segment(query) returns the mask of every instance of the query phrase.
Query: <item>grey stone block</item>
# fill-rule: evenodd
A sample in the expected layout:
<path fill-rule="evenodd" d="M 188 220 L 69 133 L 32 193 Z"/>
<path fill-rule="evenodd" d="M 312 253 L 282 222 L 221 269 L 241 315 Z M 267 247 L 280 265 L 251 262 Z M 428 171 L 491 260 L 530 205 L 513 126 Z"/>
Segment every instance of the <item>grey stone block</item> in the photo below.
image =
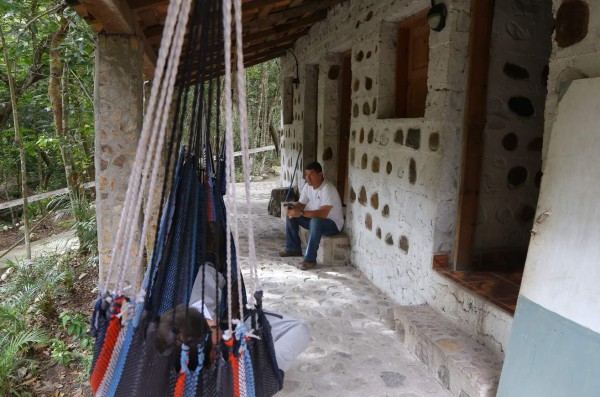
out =
<path fill-rule="evenodd" d="M 448 389 L 453 396 L 491 397 L 495 396 L 502 367 L 502 360 L 486 347 L 460 330 L 448 319 L 427 305 L 416 305 L 414 306 L 398 306 L 394 308 L 395 330 L 407 330 L 399 335 L 400 341 L 422 362 L 428 367 L 430 371 L 442 385 Z"/>

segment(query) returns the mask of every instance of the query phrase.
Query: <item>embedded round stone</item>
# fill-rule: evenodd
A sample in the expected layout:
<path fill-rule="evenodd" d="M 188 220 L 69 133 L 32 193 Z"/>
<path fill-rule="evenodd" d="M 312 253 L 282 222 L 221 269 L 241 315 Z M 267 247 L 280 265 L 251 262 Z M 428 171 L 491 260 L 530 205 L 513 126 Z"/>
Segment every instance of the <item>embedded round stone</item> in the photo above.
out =
<path fill-rule="evenodd" d="M 585 1 L 577 0 L 567 0 L 562 2 L 556 13 L 555 34 L 555 39 L 558 46 L 562 48 L 568 47 L 581 41 L 587 36 L 589 20 L 589 6 Z"/>
<path fill-rule="evenodd" d="M 399 247 L 404 253 L 408 253 L 409 247 L 409 243 L 408 238 L 404 235 L 402 235 L 399 240 Z"/>
<path fill-rule="evenodd" d="M 511 188 L 517 188 L 523 185 L 527 178 L 528 173 L 526 168 L 522 166 L 515 166 L 509 170 L 507 177 L 508 185 Z"/>
<path fill-rule="evenodd" d="M 409 164 L 409 181 L 411 184 L 415 184 L 417 179 L 417 175 L 416 164 L 415 160 L 412 158 L 411 157 Z"/>

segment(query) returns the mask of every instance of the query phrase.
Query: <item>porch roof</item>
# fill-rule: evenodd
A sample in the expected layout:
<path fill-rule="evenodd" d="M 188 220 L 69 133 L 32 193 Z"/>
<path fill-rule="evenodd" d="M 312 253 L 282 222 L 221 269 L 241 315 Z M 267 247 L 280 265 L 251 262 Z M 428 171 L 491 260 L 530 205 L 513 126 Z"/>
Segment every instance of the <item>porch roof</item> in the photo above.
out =
<path fill-rule="evenodd" d="M 307 34 L 312 25 L 326 18 L 328 9 L 345 0 L 242 0 L 243 14 L 243 26 L 244 60 L 247 67 L 282 56 L 288 48 L 292 47 L 297 39 Z M 97 32 L 103 31 L 112 34 L 134 34 L 142 39 L 144 46 L 144 71 L 146 79 L 152 79 L 159 49 L 163 30 L 169 5 L 169 0 L 71 0 L 72 8 Z"/>

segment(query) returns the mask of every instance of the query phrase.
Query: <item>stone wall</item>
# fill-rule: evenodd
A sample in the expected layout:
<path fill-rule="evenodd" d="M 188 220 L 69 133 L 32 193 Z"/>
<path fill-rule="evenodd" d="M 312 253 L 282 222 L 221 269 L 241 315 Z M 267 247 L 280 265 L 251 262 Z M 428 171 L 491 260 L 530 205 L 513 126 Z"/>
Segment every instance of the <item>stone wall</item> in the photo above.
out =
<path fill-rule="evenodd" d="M 296 42 L 294 50 L 300 62 L 300 85 L 293 93 L 293 120 L 284 124 L 282 142 L 282 185 L 289 183 L 299 148 L 303 145 L 306 70 L 302 63 L 319 65 L 317 126 L 319 137 L 317 158 L 324 166 L 326 176 L 334 182 L 337 178 L 340 100 L 343 54 L 350 49 L 352 57 L 351 131 L 349 153 L 349 194 L 345 229 L 351 239 L 351 262 L 359 268 L 382 290 L 400 304 L 428 303 L 440 310 L 455 314 L 456 321 L 464 321 L 465 312 L 490 311 L 468 303 L 468 294 L 453 292 L 432 270 L 433 253 L 451 251 L 454 235 L 461 141 L 466 87 L 466 73 L 470 17 L 470 2 L 466 0 L 447 1 L 448 13 L 446 28 L 441 32 L 431 32 L 429 39 L 428 95 L 424 117 L 411 119 L 390 119 L 393 106 L 397 23 L 431 6 L 427 0 L 385 0 L 365 1 L 351 0 L 331 9 L 327 21 L 313 26 L 309 34 Z M 472 334 L 491 332 L 493 327 L 503 328 L 501 339 L 506 338 L 507 318 L 502 316 L 501 320 L 494 319 L 493 325 L 473 325 Z M 289 54 L 282 61 L 282 85 L 287 88 L 286 84 L 296 73 L 294 60 Z M 501 342 L 496 342 L 496 352 L 502 351 Z"/>
<path fill-rule="evenodd" d="M 516 0 L 495 2 L 491 44 L 488 82 L 487 121 L 484 132 L 484 147 L 479 205 L 475 230 L 474 250 L 479 251 L 489 250 L 526 249 L 529 242 L 529 235 L 533 222 L 541 178 L 541 154 L 547 79 L 553 24 L 550 1 L 524 2 Z"/>
<path fill-rule="evenodd" d="M 122 216 L 123 206 L 142 124 L 143 114 L 143 95 L 142 44 L 136 37 L 99 34 L 97 38 L 95 66 L 95 158 L 97 200 L 96 205 L 98 229 L 100 280 L 104 282 L 111 262 L 117 227 Z M 133 271 L 125 275 L 126 280 L 135 285 L 139 284 L 141 273 Z"/>

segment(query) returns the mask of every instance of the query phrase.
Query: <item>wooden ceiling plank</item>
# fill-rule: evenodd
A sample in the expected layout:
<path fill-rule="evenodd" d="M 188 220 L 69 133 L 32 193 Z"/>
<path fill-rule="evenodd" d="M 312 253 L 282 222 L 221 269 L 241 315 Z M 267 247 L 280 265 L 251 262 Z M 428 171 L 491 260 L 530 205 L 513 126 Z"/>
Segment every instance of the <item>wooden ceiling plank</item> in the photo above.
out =
<path fill-rule="evenodd" d="M 243 0 L 244 24 L 244 40 L 245 64 L 256 64 L 276 57 L 294 44 L 297 39 L 308 33 L 308 28 L 317 22 L 324 20 L 327 16 L 328 9 L 346 0 Z M 167 11 L 169 0 L 79 0 L 82 4 L 75 7 L 76 11 L 96 30 L 105 30 L 110 33 L 121 34 L 135 34 L 142 39 L 144 50 L 144 69 L 147 77 L 152 78 L 157 53 L 164 27 L 157 10 Z M 148 17 L 147 12 L 154 12 L 159 20 L 155 21 Z"/>
<path fill-rule="evenodd" d="M 242 5 L 242 9 L 245 10 L 251 10 L 259 8 L 277 3 L 275 0 L 251 0 L 249 1 L 244 1 Z"/>
<path fill-rule="evenodd" d="M 266 41 L 260 44 L 251 46 L 244 48 L 244 55 L 248 54 L 249 58 L 254 52 L 260 52 L 264 50 L 269 49 L 274 52 L 278 52 L 286 50 L 287 48 L 291 48 L 296 40 L 291 38 L 287 40 L 271 41 Z"/>
<path fill-rule="evenodd" d="M 131 10 L 136 12 L 141 10 L 145 10 L 154 8 L 159 5 L 166 4 L 170 3 L 169 2 L 168 0 L 127 0 L 128 5 Z"/>
<path fill-rule="evenodd" d="M 244 29 L 248 31 L 259 28 L 268 29 L 278 25 L 279 24 L 285 24 L 288 19 L 301 17 L 307 14 L 315 13 L 322 10 L 326 10 L 332 6 L 345 0 L 324 0 L 322 1 L 308 3 L 298 7 L 289 9 L 279 12 L 270 14 L 264 18 L 260 18 L 245 24 Z"/>
<path fill-rule="evenodd" d="M 288 41 L 295 41 L 299 38 L 304 36 L 307 34 L 307 30 L 307 29 L 290 32 L 286 32 L 274 35 L 272 32 L 269 36 L 265 36 L 260 39 L 268 38 L 267 43 L 277 43 L 283 41 L 287 42 Z M 251 40 L 248 37 L 244 42 L 244 48 L 261 43 L 255 43 L 259 39 Z"/>
<path fill-rule="evenodd" d="M 263 18 L 267 16 L 271 11 L 274 8 L 275 4 L 271 4 L 263 7 L 262 7 L 258 13 L 258 18 Z"/>

